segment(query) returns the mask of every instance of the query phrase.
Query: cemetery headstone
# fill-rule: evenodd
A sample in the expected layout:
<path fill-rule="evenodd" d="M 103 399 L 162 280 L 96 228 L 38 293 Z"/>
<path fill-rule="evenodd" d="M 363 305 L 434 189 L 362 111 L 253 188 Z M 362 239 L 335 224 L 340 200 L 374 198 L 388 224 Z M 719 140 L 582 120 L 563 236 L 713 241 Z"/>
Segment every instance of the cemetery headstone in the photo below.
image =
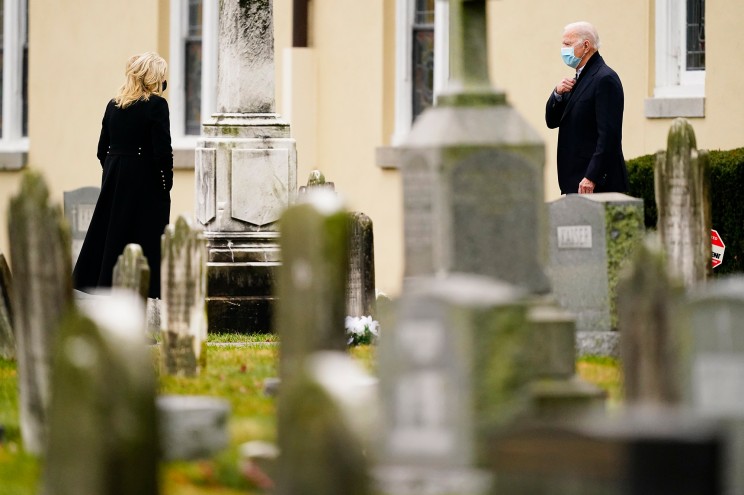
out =
<path fill-rule="evenodd" d="M 13 290 L 11 273 L 4 255 L 0 252 L 0 357 L 7 359 L 14 359 L 16 354 L 16 345 L 12 322 L 13 320 L 12 308 Z"/>
<path fill-rule="evenodd" d="M 100 187 L 84 187 L 69 191 L 64 191 L 64 214 L 70 228 L 72 244 L 71 242 L 72 265 L 76 263 L 78 257 L 97 203 L 100 192 Z"/>
<path fill-rule="evenodd" d="M 229 445 L 228 424 L 230 406 L 228 401 L 214 397 L 204 396 L 169 395 L 160 395 L 156 402 L 158 411 L 163 458 L 167 460 L 192 460 L 206 458 L 219 452 Z"/>
<path fill-rule="evenodd" d="M 201 228 L 192 226 L 191 221 L 183 216 L 179 216 L 175 223 L 168 225 L 162 237 L 163 257 L 161 264 L 162 296 L 161 329 L 162 342 L 161 351 L 162 372 L 173 375 L 195 376 L 206 363 L 207 318 L 205 305 L 206 287 L 206 242 Z"/>
<path fill-rule="evenodd" d="M 693 287 L 706 279 L 711 271 L 711 216 L 708 156 L 707 151 L 697 150 L 694 130 L 687 120 L 678 117 L 673 123 L 668 135 L 667 150 L 657 153 L 655 171 L 655 191 L 658 214 L 657 228 L 666 254 L 670 273 L 681 278 L 686 288 Z"/>
<path fill-rule="evenodd" d="M 631 267 L 618 282 L 618 299 L 619 329 L 621 336 L 621 357 L 623 368 L 625 399 L 628 404 L 670 406 L 680 404 L 683 380 L 682 353 L 685 346 L 687 320 L 682 302 L 684 290 L 677 279 L 668 275 L 666 259 L 651 239 L 637 248 Z"/>
<path fill-rule="evenodd" d="M 618 193 L 598 193 L 587 195 L 567 195 L 549 204 L 549 241 L 550 260 L 548 272 L 555 296 L 560 305 L 576 315 L 576 328 L 580 332 L 617 330 L 616 289 L 619 274 L 624 264 L 643 238 L 644 226 L 643 200 Z"/>
<path fill-rule="evenodd" d="M 689 378 L 686 384 L 685 402 L 698 413 L 706 417 L 719 419 L 725 422 L 727 431 L 726 472 L 727 493 L 744 493 L 744 473 L 740 468 L 744 460 L 744 331 L 740 323 L 744 320 L 744 277 L 733 276 L 722 279 L 717 279 L 693 291 L 688 298 L 691 332 L 690 352 L 686 362 Z"/>
<path fill-rule="evenodd" d="M 522 299 L 523 291 L 510 285 L 471 275 L 453 275 L 446 278 L 422 279 L 412 283 L 389 315 L 382 315 L 386 332 L 379 345 L 379 369 L 384 431 L 380 435 L 376 480 L 382 494 L 406 493 L 469 494 L 488 492 L 491 477 L 482 469 L 488 446 L 485 439 L 493 433 L 507 427 L 529 411 L 528 383 L 533 376 L 528 353 L 530 334 L 526 327 L 526 306 Z"/>
<path fill-rule="evenodd" d="M 16 339 L 20 398 L 20 424 L 25 451 L 36 454 L 42 453 L 45 441 L 47 412 L 51 396 L 51 370 L 52 346 L 56 337 L 61 317 L 72 304 L 71 264 L 69 250 L 69 235 L 60 207 L 50 204 L 48 189 L 41 175 L 33 171 L 28 171 L 23 174 L 19 193 L 11 198 L 8 215 L 9 238 L 14 288 L 13 311 L 13 324 Z"/>
<path fill-rule="evenodd" d="M 275 113 L 274 88 L 274 43 L 272 1 L 223 0 L 219 2 L 217 112 L 203 123 L 201 136 L 197 143 L 195 161 L 196 221 L 204 227 L 208 246 L 208 273 L 207 307 L 210 330 L 246 332 L 265 332 L 270 330 L 275 294 L 276 272 L 281 261 L 278 243 L 278 220 L 284 210 L 295 201 L 297 188 L 297 157 L 295 140 L 291 137 L 290 126 Z"/>
<path fill-rule="evenodd" d="M 310 190 L 317 189 L 326 189 L 331 191 L 335 191 L 335 184 L 326 180 L 326 178 L 322 172 L 318 170 L 313 170 L 310 174 L 306 186 L 300 186 L 298 190 L 298 198 L 300 198 Z"/>
<path fill-rule="evenodd" d="M 372 220 L 365 213 L 351 212 L 349 216 L 349 268 L 348 275 L 346 312 L 348 316 L 358 317 L 365 316 L 374 316 L 376 311 L 374 249 L 373 226 Z"/>
<path fill-rule="evenodd" d="M 348 245 L 347 241 L 348 217 L 335 193 L 325 190 L 309 192 L 304 202 L 291 207 L 281 216 L 281 246 L 283 261 L 277 282 L 278 306 L 276 324 L 282 344 L 280 356 L 280 373 L 282 382 L 297 370 L 309 353 L 322 350 L 346 350 L 345 322 L 346 310 L 345 289 L 347 280 L 348 258 Z"/>
<path fill-rule="evenodd" d="M 545 420 L 559 421 L 568 420 L 575 421 L 592 414 L 600 414 L 604 412 L 606 393 L 597 387 L 583 380 L 576 375 L 575 320 L 571 314 L 560 308 L 550 299 L 537 299 L 531 302 L 527 315 L 531 335 L 529 347 L 530 367 L 533 371 L 530 393 L 534 406 L 533 416 Z"/>
<path fill-rule="evenodd" d="M 507 103 L 504 93 L 494 90 L 489 82 L 486 34 L 486 0 L 454 0 L 450 5 L 451 87 L 438 97 L 436 105 L 426 110 L 418 117 L 400 151 L 404 198 L 405 278 L 457 272 L 485 275 L 524 287 L 535 293 L 547 293 L 550 289 L 544 270 L 547 259 L 543 189 L 544 145 L 537 132 Z"/>
<path fill-rule="evenodd" d="M 363 445 L 349 424 L 338 403 L 327 389 L 303 368 L 295 369 L 291 376 L 283 381 L 278 404 L 278 431 L 279 455 L 275 481 L 277 495 L 372 495 L 367 458 L 364 453 Z"/>
<path fill-rule="evenodd" d="M 150 353 L 144 343 L 144 309 L 140 300 L 133 294 L 118 293 L 102 299 L 97 305 L 86 307 L 87 315 L 72 311 L 63 321 L 54 358 L 53 395 L 49 416 L 49 441 L 45 463 L 43 495 L 109 495 L 124 494 L 155 495 L 159 493 L 158 469 L 159 443 L 155 402 L 156 384 Z"/>
<path fill-rule="evenodd" d="M 124 252 L 119 256 L 113 272 L 113 279 L 112 283 L 113 287 L 128 289 L 133 291 L 141 296 L 145 302 L 149 290 L 150 272 L 149 266 L 140 246 L 136 244 L 128 244 L 125 248 Z"/>

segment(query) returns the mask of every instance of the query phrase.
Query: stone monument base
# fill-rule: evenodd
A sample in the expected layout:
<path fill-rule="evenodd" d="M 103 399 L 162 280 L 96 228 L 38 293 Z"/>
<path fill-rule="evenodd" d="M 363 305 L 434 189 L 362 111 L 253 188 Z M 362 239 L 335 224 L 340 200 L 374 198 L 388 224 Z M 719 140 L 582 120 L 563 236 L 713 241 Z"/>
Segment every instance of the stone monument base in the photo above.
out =
<path fill-rule="evenodd" d="M 211 232 L 207 234 L 208 244 L 207 283 L 207 312 L 210 332 L 264 333 L 272 331 L 272 315 L 276 274 L 280 263 L 278 239 L 278 232 L 265 232 L 219 233 Z"/>

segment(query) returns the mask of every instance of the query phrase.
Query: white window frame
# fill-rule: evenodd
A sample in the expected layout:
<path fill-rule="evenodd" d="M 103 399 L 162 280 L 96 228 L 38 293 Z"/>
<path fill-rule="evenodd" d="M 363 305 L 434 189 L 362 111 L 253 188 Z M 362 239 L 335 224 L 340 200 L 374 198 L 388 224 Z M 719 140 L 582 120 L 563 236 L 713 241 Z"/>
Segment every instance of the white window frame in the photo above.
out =
<path fill-rule="evenodd" d="M 29 146 L 29 138 L 22 135 L 23 106 L 23 43 L 27 38 L 27 27 L 28 5 L 27 0 L 5 0 L 3 6 L 3 36 L 4 48 L 3 55 L 2 120 L 3 124 L 0 139 L 0 169 L 18 169 L 24 167 Z"/>
<path fill-rule="evenodd" d="M 395 99 L 395 126 L 391 142 L 394 147 L 403 143 L 411 129 L 413 112 L 412 87 L 412 71 L 413 26 L 415 10 L 415 0 L 397 0 L 396 9 L 396 70 Z M 435 5 L 434 52 L 434 101 L 445 88 L 449 79 L 449 2 L 445 0 L 436 0 Z"/>
<path fill-rule="evenodd" d="M 650 118 L 693 117 L 704 117 L 705 77 L 706 71 L 686 71 L 686 2 L 679 0 L 655 0 L 655 56 L 656 60 L 655 73 L 655 85 L 653 98 L 647 99 L 645 105 L 646 116 Z"/>
<path fill-rule="evenodd" d="M 183 155 L 193 167 L 193 153 L 199 136 L 185 134 L 185 39 L 188 27 L 188 0 L 170 0 L 170 55 L 168 81 L 169 98 L 170 102 L 171 136 L 174 155 L 180 150 L 192 152 L 190 157 Z M 202 0 L 202 38 L 201 115 L 203 121 L 217 111 L 217 89 L 218 18 L 218 0 Z M 175 156 L 176 165 L 179 159 Z"/>

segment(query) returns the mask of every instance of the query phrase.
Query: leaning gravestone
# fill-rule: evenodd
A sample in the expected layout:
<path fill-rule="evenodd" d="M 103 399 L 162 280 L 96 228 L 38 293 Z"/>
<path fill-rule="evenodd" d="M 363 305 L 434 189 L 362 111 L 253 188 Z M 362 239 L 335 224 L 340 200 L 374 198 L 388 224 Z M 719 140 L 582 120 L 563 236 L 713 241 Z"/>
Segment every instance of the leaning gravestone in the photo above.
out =
<path fill-rule="evenodd" d="M 546 262 L 547 248 L 544 236 L 545 229 L 543 185 L 544 145 L 537 132 L 507 103 L 505 94 L 492 88 L 489 80 L 486 35 L 486 0 L 454 0 L 450 2 L 451 64 L 451 89 L 440 94 L 435 105 L 419 116 L 401 148 L 401 167 L 404 197 L 405 278 L 457 272 L 485 275 L 540 293 L 550 292 L 549 282 L 543 271 Z"/>
<path fill-rule="evenodd" d="M 14 359 L 16 352 L 15 348 L 16 346 L 12 323 L 13 319 L 12 308 L 11 302 L 13 298 L 13 290 L 11 274 L 4 255 L 0 252 L 0 358 L 9 359 Z"/>
<path fill-rule="evenodd" d="M 674 406 L 680 404 L 683 378 L 681 361 L 686 339 L 686 319 L 682 305 L 683 288 L 677 279 L 668 275 L 664 256 L 650 240 L 638 247 L 631 267 L 618 282 L 618 299 L 619 329 L 621 336 L 621 354 L 624 376 L 625 401 L 630 405 Z"/>
<path fill-rule="evenodd" d="M 46 435 L 46 421 L 51 392 L 51 373 L 50 366 L 54 342 L 61 317 L 72 304 L 72 286 L 69 247 L 69 236 L 60 207 L 49 204 L 49 193 L 43 178 L 37 172 L 27 171 L 23 176 L 19 193 L 10 200 L 8 218 L 11 261 L 14 285 L 13 318 L 16 339 L 20 396 L 20 413 L 21 431 L 25 450 L 38 455 L 43 451 Z"/>
<path fill-rule="evenodd" d="M 195 376 L 206 363 L 207 322 L 205 301 L 206 293 L 206 242 L 201 228 L 192 226 L 191 221 L 183 216 L 179 216 L 175 223 L 167 226 L 162 238 L 162 256 L 161 269 L 162 293 L 161 331 L 162 339 L 161 360 L 163 373 L 174 375 Z"/>
<path fill-rule="evenodd" d="M 696 150 L 696 141 L 693 128 L 685 119 L 679 118 L 674 121 L 668 135 L 667 151 L 657 153 L 655 172 L 655 191 L 658 214 L 657 228 L 666 254 L 670 273 L 681 278 L 686 288 L 690 288 L 705 280 L 711 272 L 711 213 L 708 170 L 708 151 Z"/>
<path fill-rule="evenodd" d="M 71 243 L 72 261 L 72 266 L 76 263 L 78 257 L 96 206 L 100 191 L 100 187 L 83 187 L 70 191 L 64 191 L 64 213 L 70 227 L 72 244 Z"/>
<path fill-rule="evenodd" d="M 618 193 L 599 193 L 587 195 L 568 195 L 549 204 L 549 244 L 550 260 L 548 272 L 555 296 L 560 305 L 577 315 L 576 328 L 580 332 L 617 330 L 616 289 L 619 274 L 625 262 L 631 255 L 642 239 L 644 228 L 643 200 Z"/>
<path fill-rule="evenodd" d="M 529 347 L 530 333 L 526 327 L 526 306 L 522 299 L 523 291 L 510 285 L 471 275 L 452 275 L 441 279 L 419 279 L 410 285 L 391 313 L 382 319 L 387 332 L 379 345 L 380 394 L 382 402 L 384 431 L 380 434 L 376 479 L 380 493 L 477 494 L 489 492 L 490 476 L 483 469 L 490 435 L 508 426 L 529 411 L 528 385 L 533 372 L 530 366 Z"/>
<path fill-rule="evenodd" d="M 280 219 L 282 257 L 283 263 L 279 271 L 277 286 L 278 301 L 275 327 L 278 331 L 282 344 L 280 356 L 280 373 L 282 382 L 298 369 L 308 354 L 319 350 L 343 350 L 347 347 L 344 322 L 346 314 L 345 290 L 347 279 L 347 240 L 348 218 L 336 194 L 326 190 L 308 192 L 304 202 L 287 209 Z"/>
<path fill-rule="evenodd" d="M 131 290 L 138 294 L 146 302 L 149 289 L 150 275 L 149 266 L 140 246 L 136 244 L 128 244 L 125 248 L 124 252 L 119 256 L 113 272 L 112 283 L 113 287 L 121 288 Z"/>
<path fill-rule="evenodd" d="M 353 212 L 349 214 L 349 265 L 346 300 L 346 312 L 348 316 L 358 317 L 365 316 L 374 316 L 376 311 L 375 284 L 374 245 L 372 220 L 365 213 Z"/>
<path fill-rule="evenodd" d="M 45 463 L 43 495 L 110 495 L 125 494 L 154 495 L 158 493 L 158 467 L 159 445 L 155 402 L 156 383 L 149 351 L 144 344 L 144 307 L 135 294 L 118 293 L 102 299 L 97 305 L 87 307 L 87 317 L 74 311 L 66 317 L 61 327 L 53 371 L 53 396 L 49 414 L 49 441 Z"/>

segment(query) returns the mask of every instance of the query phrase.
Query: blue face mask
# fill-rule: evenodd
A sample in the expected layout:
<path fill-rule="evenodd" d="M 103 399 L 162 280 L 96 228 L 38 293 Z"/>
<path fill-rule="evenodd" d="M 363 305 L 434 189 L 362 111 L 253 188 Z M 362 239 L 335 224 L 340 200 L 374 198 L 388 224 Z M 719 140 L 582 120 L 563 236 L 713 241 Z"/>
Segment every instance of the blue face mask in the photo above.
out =
<path fill-rule="evenodd" d="M 561 48 L 561 55 L 564 63 L 570 67 L 575 69 L 579 65 L 581 58 L 575 56 L 574 51 L 574 47 L 573 46 L 569 47 L 565 47 Z"/>

